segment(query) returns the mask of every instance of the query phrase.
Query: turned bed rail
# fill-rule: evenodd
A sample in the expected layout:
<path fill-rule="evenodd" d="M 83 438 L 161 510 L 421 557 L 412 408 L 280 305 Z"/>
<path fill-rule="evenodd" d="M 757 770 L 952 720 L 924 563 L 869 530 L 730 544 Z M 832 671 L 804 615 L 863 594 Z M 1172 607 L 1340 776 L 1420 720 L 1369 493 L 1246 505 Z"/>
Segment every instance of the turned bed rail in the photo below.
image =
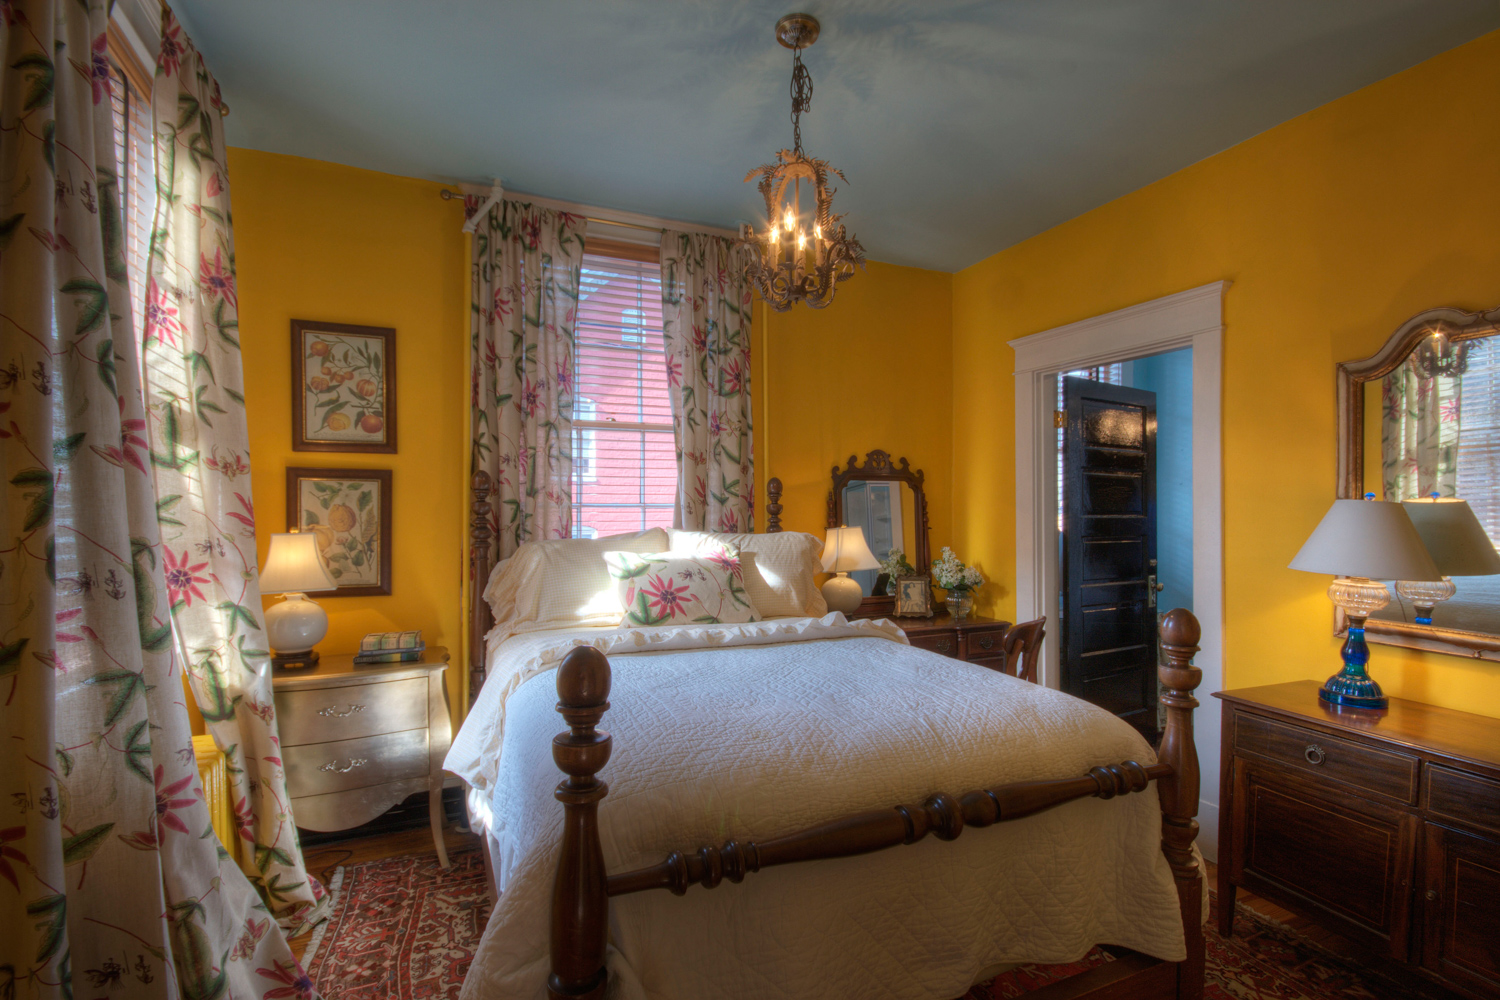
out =
<path fill-rule="evenodd" d="M 1097 766 L 1081 777 L 1013 783 L 957 796 L 937 791 L 919 804 L 870 811 L 762 842 L 730 842 L 672 854 L 658 865 L 615 875 L 606 874 L 598 828 L 598 806 L 608 787 L 596 777 L 610 759 L 611 736 L 597 727 L 609 705 L 610 669 L 605 655 L 588 646 L 570 651 L 558 670 L 559 711 L 570 728 L 553 739 L 553 759 L 567 776 L 554 793 L 566 812 L 552 904 L 550 997 L 554 1000 L 602 999 L 606 984 L 605 955 L 609 897 L 660 888 L 682 895 L 695 883 L 710 889 L 770 866 L 856 855 L 916 842 L 931 833 L 941 840 L 953 840 L 966 829 L 1019 819 L 1087 796 L 1106 798 L 1143 791 L 1155 780 L 1162 812 L 1162 849 L 1176 882 L 1188 959 L 1173 964 L 1128 952 L 1128 960 L 1107 963 L 1068 981 L 1073 997 L 1165 997 L 1194 1000 L 1202 996 L 1204 952 L 1201 903 L 1201 872 L 1193 851 L 1200 775 L 1191 719 L 1201 672 L 1191 664 L 1200 634 L 1196 618 L 1181 608 L 1168 614 L 1160 632 L 1167 664 L 1159 669 L 1167 720 L 1157 764 L 1129 761 Z"/>

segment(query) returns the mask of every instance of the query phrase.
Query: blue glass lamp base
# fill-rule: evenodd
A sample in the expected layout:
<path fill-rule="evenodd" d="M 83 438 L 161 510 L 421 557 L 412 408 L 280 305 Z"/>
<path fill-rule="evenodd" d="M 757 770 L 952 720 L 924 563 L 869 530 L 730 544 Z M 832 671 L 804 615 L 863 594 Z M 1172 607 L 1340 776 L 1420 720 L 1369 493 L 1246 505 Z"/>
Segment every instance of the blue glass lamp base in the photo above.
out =
<path fill-rule="evenodd" d="M 1373 709 L 1388 709 L 1388 701 L 1379 685 L 1364 670 L 1370 655 L 1365 639 L 1365 618 L 1350 616 L 1347 638 L 1342 650 L 1345 669 L 1327 680 L 1319 692 L 1320 701 L 1342 707 Z"/>

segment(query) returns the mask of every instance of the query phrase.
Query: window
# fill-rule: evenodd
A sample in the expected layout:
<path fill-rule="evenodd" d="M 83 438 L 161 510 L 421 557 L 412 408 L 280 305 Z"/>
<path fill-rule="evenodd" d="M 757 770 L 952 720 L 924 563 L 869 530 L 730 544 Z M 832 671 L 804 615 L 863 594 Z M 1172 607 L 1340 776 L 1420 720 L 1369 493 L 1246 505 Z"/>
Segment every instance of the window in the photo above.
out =
<path fill-rule="evenodd" d="M 1061 412 L 1064 407 L 1064 388 L 1063 379 L 1070 376 L 1113 385 L 1121 385 L 1123 378 L 1122 362 L 1107 364 L 1061 372 L 1056 376 L 1056 409 Z M 1056 444 L 1057 521 L 1059 536 L 1064 530 L 1064 465 L 1065 431 L 1060 426 L 1056 431 Z"/>
<path fill-rule="evenodd" d="M 137 58 L 129 44 L 111 24 L 108 33 L 108 51 L 110 66 L 117 174 L 124 218 L 127 267 L 135 335 L 139 344 L 143 328 L 147 259 L 156 198 L 151 96 L 152 77 Z"/>
<path fill-rule="evenodd" d="M 583 259 L 576 327 L 572 492 L 574 537 L 597 537 L 671 524 L 677 483 L 675 446 L 665 369 L 660 270 L 654 250 L 592 239 Z"/>
<path fill-rule="evenodd" d="M 1457 469 L 1457 496 L 1466 500 L 1493 542 L 1500 543 L 1500 338 L 1488 337 L 1469 342 L 1467 369 L 1461 377 Z"/>

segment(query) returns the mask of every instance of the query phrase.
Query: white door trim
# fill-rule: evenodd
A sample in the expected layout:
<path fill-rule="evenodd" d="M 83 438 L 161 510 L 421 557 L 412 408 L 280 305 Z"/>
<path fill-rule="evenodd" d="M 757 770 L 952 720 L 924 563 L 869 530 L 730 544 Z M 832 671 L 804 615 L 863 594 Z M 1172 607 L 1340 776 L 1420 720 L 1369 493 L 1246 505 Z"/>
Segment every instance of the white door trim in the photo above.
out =
<path fill-rule="evenodd" d="M 1061 371 L 1192 347 L 1193 478 L 1193 610 L 1203 628 L 1202 648 L 1195 661 L 1204 673 L 1199 695 L 1222 689 L 1223 580 L 1221 412 L 1223 301 L 1230 282 L 1220 281 L 1008 342 L 1015 351 L 1016 571 L 1017 621 L 1027 621 L 1046 614 L 1050 624 L 1058 622 L 1057 596 L 1061 578 L 1058 556 L 1054 439 L 1055 375 Z M 1219 714 L 1212 702 L 1194 715 L 1203 776 L 1202 844 L 1211 858 L 1216 840 L 1219 766 Z M 1058 641 L 1044 644 L 1041 682 L 1054 688 L 1060 685 Z"/>

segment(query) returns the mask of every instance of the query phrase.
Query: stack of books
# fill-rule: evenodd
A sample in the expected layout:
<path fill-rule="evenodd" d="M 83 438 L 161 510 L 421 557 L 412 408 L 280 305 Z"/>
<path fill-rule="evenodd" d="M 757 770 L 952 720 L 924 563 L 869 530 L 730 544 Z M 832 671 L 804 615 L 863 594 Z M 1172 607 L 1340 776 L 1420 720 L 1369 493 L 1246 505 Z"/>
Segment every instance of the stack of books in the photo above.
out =
<path fill-rule="evenodd" d="M 399 632 L 369 633 L 362 639 L 360 651 L 354 657 L 355 664 L 367 664 L 412 661 L 421 660 L 426 647 L 420 630 Z"/>

